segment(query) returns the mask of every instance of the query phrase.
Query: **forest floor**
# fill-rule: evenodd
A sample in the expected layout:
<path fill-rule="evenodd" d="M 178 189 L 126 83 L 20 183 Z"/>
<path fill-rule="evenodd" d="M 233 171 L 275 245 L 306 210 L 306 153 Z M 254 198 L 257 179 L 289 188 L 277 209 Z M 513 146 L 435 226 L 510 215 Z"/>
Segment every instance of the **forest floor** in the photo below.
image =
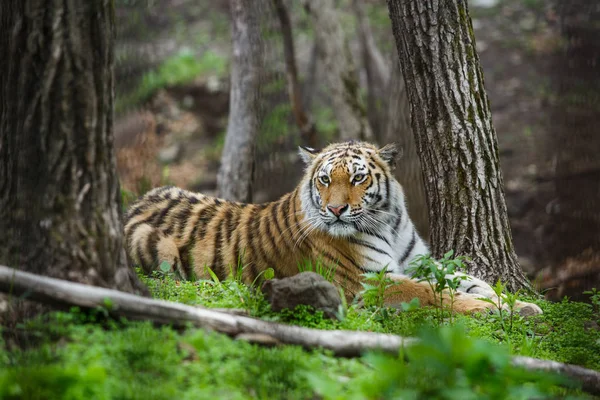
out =
<path fill-rule="evenodd" d="M 348 304 L 338 314 L 339 320 L 329 318 L 304 306 L 274 313 L 261 293 L 232 278 L 225 281 L 179 281 L 170 275 L 157 272 L 153 277 L 142 277 L 155 298 L 208 307 L 233 308 L 266 320 L 320 329 L 345 329 L 388 333 L 421 338 L 421 345 L 407 348 L 397 356 L 369 352 L 358 358 L 337 358 L 327 351 L 317 350 L 307 351 L 298 346 L 263 346 L 194 328 L 180 329 L 154 326 L 147 322 L 136 322 L 109 318 L 106 309 L 53 313 L 2 332 L 4 341 L 0 342 L 0 399 L 187 399 L 210 398 L 237 399 L 332 399 L 431 398 L 460 399 L 591 398 L 556 376 L 527 372 L 510 365 L 509 355 L 524 355 L 580 365 L 600 371 L 600 313 L 587 304 L 567 301 L 556 303 L 533 299 L 544 311 L 543 315 L 527 318 L 496 313 L 468 316 L 456 315 L 451 319 L 434 309 L 405 306 L 404 310 Z"/>

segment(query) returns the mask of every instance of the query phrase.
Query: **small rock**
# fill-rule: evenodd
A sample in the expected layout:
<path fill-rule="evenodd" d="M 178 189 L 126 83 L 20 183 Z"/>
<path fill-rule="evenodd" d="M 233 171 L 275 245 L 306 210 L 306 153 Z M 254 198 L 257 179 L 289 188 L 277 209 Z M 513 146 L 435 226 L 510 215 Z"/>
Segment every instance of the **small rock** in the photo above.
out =
<path fill-rule="evenodd" d="M 540 307 L 532 303 L 529 303 L 518 310 L 519 314 L 524 317 L 529 317 L 542 314 L 543 312 Z"/>
<path fill-rule="evenodd" d="M 164 164 L 169 164 L 175 162 L 179 157 L 181 153 L 182 148 L 179 143 L 175 143 L 165 148 L 161 149 L 158 155 L 159 161 Z"/>
<path fill-rule="evenodd" d="M 303 272 L 289 278 L 268 280 L 263 285 L 262 290 L 274 311 L 280 311 L 284 309 L 293 309 L 299 305 L 307 305 L 322 311 L 330 318 L 336 318 L 336 313 L 342 303 L 338 289 L 319 274 L 312 272 Z"/>

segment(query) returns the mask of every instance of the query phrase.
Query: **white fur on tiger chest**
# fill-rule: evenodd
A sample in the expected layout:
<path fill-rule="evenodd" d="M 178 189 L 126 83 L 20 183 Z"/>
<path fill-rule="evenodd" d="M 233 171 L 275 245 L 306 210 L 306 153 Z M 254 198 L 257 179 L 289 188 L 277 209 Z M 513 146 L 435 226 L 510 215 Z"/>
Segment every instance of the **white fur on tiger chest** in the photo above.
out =
<path fill-rule="evenodd" d="M 397 274 L 405 274 L 410 262 L 416 255 L 422 254 L 426 254 L 430 251 L 425 244 L 417 234 L 413 239 L 413 228 L 412 223 L 409 223 L 402 232 L 383 231 L 377 236 L 364 233 L 357 234 L 355 244 L 363 258 L 363 267 L 365 270 L 378 272 L 385 268 L 389 272 Z"/>

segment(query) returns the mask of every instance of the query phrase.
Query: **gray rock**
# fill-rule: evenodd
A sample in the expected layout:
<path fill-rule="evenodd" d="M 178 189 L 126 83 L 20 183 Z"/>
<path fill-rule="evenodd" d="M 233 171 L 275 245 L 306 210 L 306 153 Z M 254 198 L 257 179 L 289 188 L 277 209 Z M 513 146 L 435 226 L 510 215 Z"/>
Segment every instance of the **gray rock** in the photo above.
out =
<path fill-rule="evenodd" d="M 519 314 L 524 317 L 530 317 L 542 314 L 543 312 L 540 307 L 532 303 L 529 303 L 524 306 L 518 310 Z"/>
<path fill-rule="evenodd" d="M 274 311 L 280 311 L 284 309 L 293 309 L 299 305 L 307 305 L 311 306 L 317 310 L 321 310 L 330 318 L 336 318 L 336 313 L 342 303 L 338 289 L 319 274 L 312 272 L 303 272 L 288 278 L 267 280 L 263 285 L 262 290 Z"/>

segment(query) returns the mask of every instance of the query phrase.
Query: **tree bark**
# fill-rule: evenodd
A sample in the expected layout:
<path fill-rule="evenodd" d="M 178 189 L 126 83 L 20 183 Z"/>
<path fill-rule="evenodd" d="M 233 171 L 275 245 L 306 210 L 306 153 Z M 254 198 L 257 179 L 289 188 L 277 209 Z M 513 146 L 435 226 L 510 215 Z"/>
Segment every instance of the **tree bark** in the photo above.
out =
<path fill-rule="evenodd" d="M 387 0 L 411 109 L 412 125 L 423 170 L 429 209 L 432 252 L 437 258 L 452 248 L 456 254 L 470 257 L 469 272 L 491 284 L 500 279 L 512 290 L 530 286 L 521 269 L 513 247 L 503 190 L 503 180 L 499 164 L 496 135 L 492 123 L 489 103 L 483 84 L 483 74 L 477 53 L 466 0 L 448 0 L 425 2 L 418 0 Z"/>
<path fill-rule="evenodd" d="M 9 263 L 29 272 L 127 291 L 145 290 L 132 269 L 128 267 L 123 245 L 119 182 L 117 178 L 113 140 L 113 51 L 114 31 L 112 2 L 108 0 L 88 1 L 50 1 L 23 0 L 0 2 L 1 26 L 0 105 L 0 262 Z"/>
<path fill-rule="evenodd" d="M 351 53 L 342 28 L 338 13 L 335 9 L 333 0 L 301 0 L 312 22 L 316 38 L 318 42 L 325 80 L 331 97 L 333 111 L 340 128 L 340 139 L 345 140 L 357 139 L 366 140 L 374 140 L 373 134 L 367 118 L 366 110 L 359 97 L 359 87 L 354 64 Z"/>
<path fill-rule="evenodd" d="M 262 66 L 263 53 L 260 27 L 260 10 L 265 10 L 264 0 L 256 1 L 251 8 L 242 0 L 230 0 L 230 4 L 232 19 L 232 44 L 233 49 L 231 73 L 230 106 L 229 118 L 222 158 L 217 180 L 218 195 L 223 198 L 234 201 L 251 202 L 253 173 L 254 153 L 256 143 L 259 133 L 261 116 L 260 103 L 260 74 Z"/>

